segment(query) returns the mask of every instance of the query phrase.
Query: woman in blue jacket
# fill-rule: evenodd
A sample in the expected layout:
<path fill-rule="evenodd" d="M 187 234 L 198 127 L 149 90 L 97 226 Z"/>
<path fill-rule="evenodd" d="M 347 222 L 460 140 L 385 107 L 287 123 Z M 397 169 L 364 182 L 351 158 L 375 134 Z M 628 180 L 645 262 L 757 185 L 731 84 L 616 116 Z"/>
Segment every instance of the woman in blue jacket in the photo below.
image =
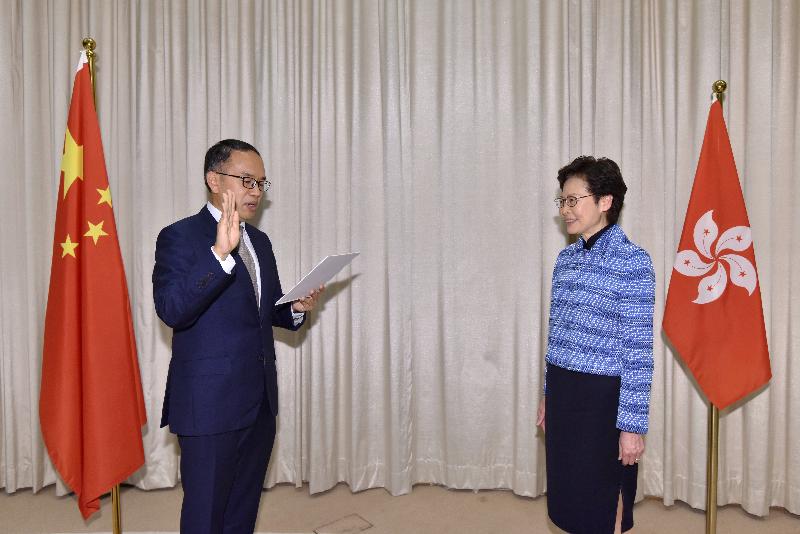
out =
<path fill-rule="evenodd" d="M 624 532 L 633 526 L 633 509 L 639 460 L 644 451 L 644 436 L 648 429 L 649 399 L 653 368 L 652 340 L 655 280 L 651 260 L 647 252 L 630 241 L 617 223 L 627 189 L 617 164 L 610 159 L 580 156 L 558 172 L 561 195 L 555 200 L 568 233 L 579 238 L 560 252 L 554 267 L 545 373 L 545 394 L 540 403 L 537 423 L 545 432 L 549 516 L 557 526 L 573 534 Z"/>

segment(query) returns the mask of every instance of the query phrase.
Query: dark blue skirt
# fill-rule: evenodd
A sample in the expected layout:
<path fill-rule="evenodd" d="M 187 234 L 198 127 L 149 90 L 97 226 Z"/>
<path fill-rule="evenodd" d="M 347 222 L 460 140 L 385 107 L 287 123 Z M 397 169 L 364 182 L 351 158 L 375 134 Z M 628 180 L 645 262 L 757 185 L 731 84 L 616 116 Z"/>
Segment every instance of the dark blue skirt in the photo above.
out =
<path fill-rule="evenodd" d="M 619 495 L 623 498 L 622 531 L 629 530 L 633 525 L 633 505 L 636 492 L 638 465 L 622 466 L 619 456 L 619 431 L 616 427 L 621 378 L 575 372 L 548 363 L 547 368 L 546 429 L 547 504 L 549 517 L 558 527 L 572 534 L 613 534 Z"/>

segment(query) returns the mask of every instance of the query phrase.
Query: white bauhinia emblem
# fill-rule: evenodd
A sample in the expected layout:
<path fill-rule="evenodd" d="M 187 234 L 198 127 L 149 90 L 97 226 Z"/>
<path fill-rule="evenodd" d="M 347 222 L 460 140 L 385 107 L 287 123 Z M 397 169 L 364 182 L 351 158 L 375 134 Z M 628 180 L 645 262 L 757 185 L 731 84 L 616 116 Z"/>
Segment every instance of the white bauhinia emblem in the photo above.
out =
<path fill-rule="evenodd" d="M 724 231 L 718 240 L 718 228 L 712 217 L 713 209 L 703 215 L 697 222 L 694 229 L 694 240 L 697 250 L 711 262 L 707 264 L 695 250 L 684 250 L 678 252 L 674 268 L 681 274 L 694 277 L 703 276 L 698 285 L 698 296 L 693 302 L 699 304 L 709 303 L 719 298 L 725 290 L 729 279 L 735 285 L 746 289 L 749 295 L 753 295 L 757 282 L 756 271 L 752 263 L 746 258 L 740 255 L 723 251 L 741 252 L 752 246 L 752 237 L 750 228 L 746 226 L 736 226 Z M 725 267 L 726 263 L 730 273 Z"/>

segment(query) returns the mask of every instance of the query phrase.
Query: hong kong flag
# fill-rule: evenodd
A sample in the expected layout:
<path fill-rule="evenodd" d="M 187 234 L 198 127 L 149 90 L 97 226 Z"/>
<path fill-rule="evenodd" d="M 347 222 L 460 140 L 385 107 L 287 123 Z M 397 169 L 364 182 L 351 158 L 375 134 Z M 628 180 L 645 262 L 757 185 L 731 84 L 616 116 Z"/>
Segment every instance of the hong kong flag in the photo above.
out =
<path fill-rule="evenodd" d="M 672 344 L 693 374 L 702 391 L 713 405 L 721 410 L 765 385 L 771 377 L 769 356 L 763 317 L 762 304 L 751 230 L 720 102 L 716 101 L 711 105 L 705 135 L 668 292 L 663 327 Z"/>
<path fill-rule="evenodd" d="M 63 150 L 52 253 L 51 278 L 46 312 L 39 414 L 43 438 L 53 464 L 63 480 L 77 495 L 79 509 L 85 519 L 99 509 L 99 498 L 128 477 L 144 463 L 141 428 L 146 419 L 125 275 L 121 257 L 103 151 L 86 56 L 82 53 L 75 78 Z"/>

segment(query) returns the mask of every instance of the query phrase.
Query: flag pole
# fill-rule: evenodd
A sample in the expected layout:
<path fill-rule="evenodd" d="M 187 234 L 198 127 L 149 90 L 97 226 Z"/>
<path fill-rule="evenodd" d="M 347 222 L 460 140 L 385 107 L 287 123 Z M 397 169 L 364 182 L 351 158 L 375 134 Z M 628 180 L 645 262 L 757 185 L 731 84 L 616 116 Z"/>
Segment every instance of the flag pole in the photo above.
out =
<path fill-rule="evenodd" d="M 90 37 L 83 38 L 82 44 L 88 59 L 89 70 L 92 92 L 93 101 L 95 105 L 95 109 L 97 108 L 95 86 L 95 68 L 94 64 L 96 43 L 94 39 Z"/>
<path fill-rule="evenodd" d="M 716 534 L 717 503 L 718 460 L 719 426 L 719 409 L 709 401 L 708 438 L 707 479 L 706 512 L 706 534 Z"/>
<path fill-rule="evenodd" d="M 707 460 L 707 484 L 706 507 L 706 534 L 716 534 L 717 510 L 718 468 L 719 433 L 719 409 L 709 400 L 708 435 Z M 723 80 L 718 80 L 712 84 L 712 88 L 715 98 L 722 104 L 722 98 L 728 84 Z"/>
<path fill-rule="evenodd" d="M 96 111 L 97 107 L 95 84 L 95 54 L 96 42 L 92 37 L 87 37 L 82 40 L 82 44 L 87 56 L 92 90 L 92 98 Z M 111 490 L 112 504 L 112 520 L 113 534 L 122 534 L 121 524 L 120 485 L 116 484 Z"/>
<path fill-rule="evenodd" d="M 113 534 L 122 534 L 121 523 L 121 516 L 120 493 L 120 485 L 116 484 L 112 489 L 111 493 L 112 499 L 112 522 Z"/>

